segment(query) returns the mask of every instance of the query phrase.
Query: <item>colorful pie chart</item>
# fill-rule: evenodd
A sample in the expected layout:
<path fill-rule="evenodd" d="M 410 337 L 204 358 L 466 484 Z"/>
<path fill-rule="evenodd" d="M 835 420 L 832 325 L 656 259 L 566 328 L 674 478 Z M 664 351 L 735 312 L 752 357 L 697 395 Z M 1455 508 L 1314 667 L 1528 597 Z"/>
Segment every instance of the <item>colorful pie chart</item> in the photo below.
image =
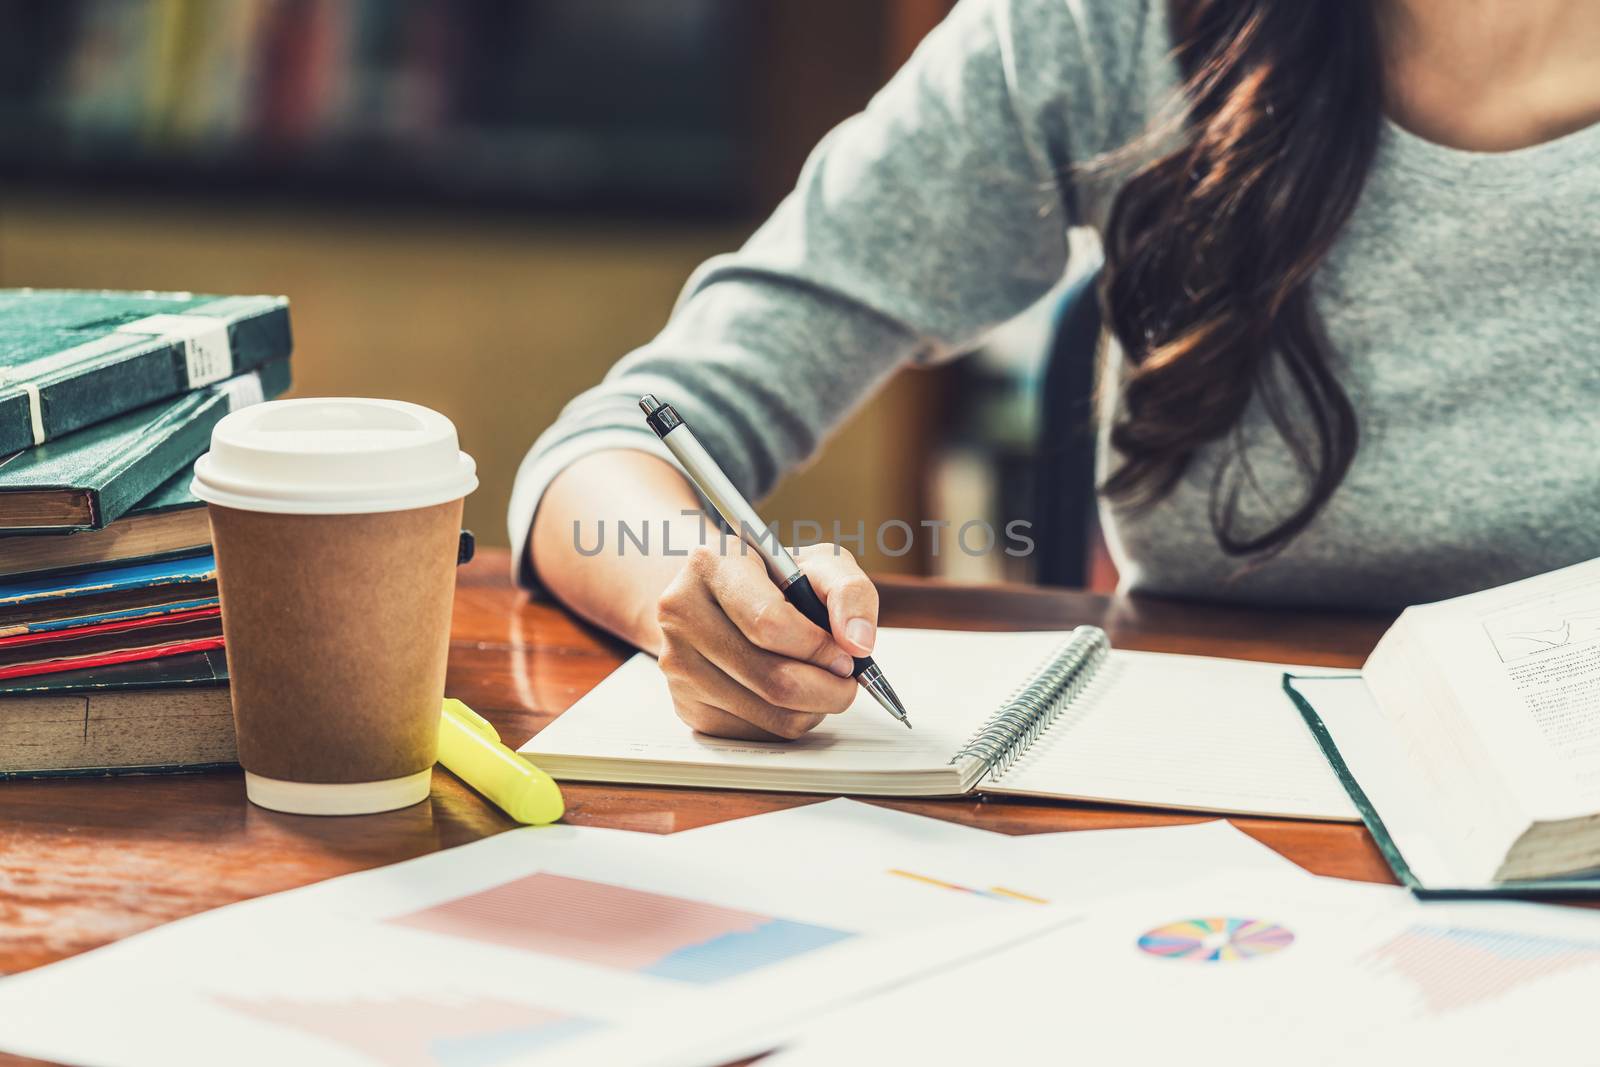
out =
<path fill-rule="evenodd" d="M 1147 954 L 1165 959 L 1180 959 L 1203 962 L 1242 961 L 1272 954 L 1288 947 L 1294 940 L 1294 934 L 1283 926 L 1263 920 L 1237 917 L 1209 917 L 1181 920 L 1154 928 L 1138 938 L 1138 948 Z"/>

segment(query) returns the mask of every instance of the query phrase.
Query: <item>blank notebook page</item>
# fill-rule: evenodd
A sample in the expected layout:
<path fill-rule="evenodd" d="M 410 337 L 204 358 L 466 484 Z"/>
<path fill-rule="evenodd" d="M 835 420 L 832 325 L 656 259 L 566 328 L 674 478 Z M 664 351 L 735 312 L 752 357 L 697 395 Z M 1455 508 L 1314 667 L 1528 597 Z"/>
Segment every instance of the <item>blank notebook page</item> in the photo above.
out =
<path fill-rule="evenodd" d="M 1068 638 L 1063 632 L 991 633 L 883 628 L 873 655 L 905 704 L 914 728 L 908 731 L 862 691 L 849 711 L 830 718 L 802 739 L 790 742 L 752 742 L 718 739 L 695 733 L 676 716 L 667 684 L 653 657 L 636 655 L 521 749 L 535 757 L 553 755 L 592 759 L 704 764 L 725 767 L 782 766 L 786 772 L 800 768 L 824 774 L 843 771 L 890 772 L 941 769 L 984 721 Z"/>
<path fill-rule="evenodd" d="M 1307 817 L 1358 819 L 1352 802 L 1284 692 L 1282 674 L 1331 674 L 1328 669 L 1118 650 L 1112 652 L 1086 690 L 1006 773 L 982 785 L 1000 792 L 1052 795 L 1228 812 L 1250 811 Z"/>

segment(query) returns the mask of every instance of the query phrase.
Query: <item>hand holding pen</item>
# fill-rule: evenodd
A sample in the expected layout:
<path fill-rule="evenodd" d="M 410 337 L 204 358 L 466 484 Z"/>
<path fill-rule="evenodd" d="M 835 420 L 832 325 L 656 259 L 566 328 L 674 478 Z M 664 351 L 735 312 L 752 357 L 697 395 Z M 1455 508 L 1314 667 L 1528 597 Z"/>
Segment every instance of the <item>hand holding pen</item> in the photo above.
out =
<path fill-rule="evenodd" d="M 851 555 L 832 545 L 815 546 L 799 553 L 804 567 L 767 532 L 767 528 L 671 408 L 648 395 L 640 402 L 649 423 L 700 490 L 749 548 L 729 537 L 722 548 L 699 548 L 659 601 L 659 619 L 665 640 L 661 660 L 680 716 L 697 729 L 724 736 L 796 738 L 820 723 L 824 715 L 849 708 L 860 684 L 896 719 L 910 727 L 904 707 L 870 654 L 876 631 L 877 593 Z"/>

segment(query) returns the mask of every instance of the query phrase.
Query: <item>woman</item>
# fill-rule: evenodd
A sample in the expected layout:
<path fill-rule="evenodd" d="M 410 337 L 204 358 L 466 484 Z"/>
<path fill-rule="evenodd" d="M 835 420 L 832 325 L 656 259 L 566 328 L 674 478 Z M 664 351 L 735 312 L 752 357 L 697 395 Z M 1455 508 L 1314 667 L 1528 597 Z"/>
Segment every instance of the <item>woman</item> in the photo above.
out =
<path fill-rule="evenodd" d="M 747 494 L 759 497 L 895 368 L 960 352 L 1043 294 L 1063 275 L 1068 226 L 1094 225 L 1107 248 L 1104 299 L 1111 334 L 1099 424 L 1104 524 L 1126 590 L 1269 603 L 1385 607 L 1457 594 L 1600 555 L 1594 517 L 1600 480 L 1600 62 L 1600 4 L 1565 0 L 965 0 L 867 110 L 835 130 L 813 154 L 793 194 L 740 252 L 710 261 L 694 276 L 666 330 L 569 407 L 522 466 L 509 517 L 524 571 L 578 612 L 660 657 L 682 719 L 709 734 L 795 738 L 854 699 L 847 658 L 873 647 L 876 593 L 848 555 L 813 548 L 802 563 L 830 605 L 831 636 L 784 604 L 753 556 L 710 548 L 689 558 L 579 553 L 573 526 L 620 519 L 676 524 L 676 545 L 696 540 L 695 496 L 642 424 L 635 402 L 647 390 L 672 401 Z"/>

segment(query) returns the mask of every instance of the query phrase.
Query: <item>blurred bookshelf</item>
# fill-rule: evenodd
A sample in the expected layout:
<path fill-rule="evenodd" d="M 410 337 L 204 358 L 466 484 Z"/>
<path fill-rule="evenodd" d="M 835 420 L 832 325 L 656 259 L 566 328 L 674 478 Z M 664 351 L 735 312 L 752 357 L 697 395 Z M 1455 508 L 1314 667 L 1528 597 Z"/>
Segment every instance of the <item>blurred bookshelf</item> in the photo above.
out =
<path fill-rule="evenodd" d="M 942 0 L 760 0 L 52 0 L 0 0 L 0 172 L 9 180 L 64 182 L 123 190 L 139 186 L 208 195 L 269 191 L 276 195 L 657 215 L 739 217 L 764 212 L 792 180 L 805 151 L 833 123 L 861 105 L 949 6 Z"/>
<path fill-rule="evenodd" d="M 660 326 L 686 276 L 706 256 L 735 247 L 790 187 L 811 147 L 836 123 L 861 108 L 952 6 L 947 0 L 0 0 L 0 284 L 288 293 L 295 305 L 297 394 L 385 394 L 436 406 L 456 420 L 484 478 L 467 516 L 488 544 L 503 543 L 503 507 L 521 452 L 569 399 Z M 1059 290 L 959 362 L 899 377 L 844 425 L 817 462 L 784 482 L 763 510 L 780 522 L 836 515 L 847 529 L 892 520 L 985 520 L 997 529 L 1035 513 L 1038 388 L 1059 308 Z M 981 581 L 1032 581 L 1034 559 L 943 551 L 936 559 L 924 537 L 904 556 L 864 546 L 870 568 Z M 1075 264 L 1093 270 L 1098 249 L 1084 247 Z M 1102 551 L 1091 582 L 1108 582 Z"/>
<path fill-rule="evenodd" d="M 568 400 L 660 327 L 686 277 L 705 257 L 736 247 L 791 186 L 809 150 L 834 124 L 861 108 L 951 6 L 947 0 L 226 0 L 0 0 L 0 285 L 287 293 L 294 303 L 296 395 L 385 395 L 435 406 L 455 420 L 483 478 L 466 516 L 485 544 L 504 544 L 504 504 L 521 454 Z M 854 415 L 818 462 L 788 479 L 765 509 L 777 521 L 836 514 L 853 522 L 924 514 L 929 446 L 906 447 L 929 432 L 923 414 L 943 388 L 943 373 L 903 375 Z M 866 554 L 869 565 L 888 571 L 928 571 L 927 559 Z"/>

